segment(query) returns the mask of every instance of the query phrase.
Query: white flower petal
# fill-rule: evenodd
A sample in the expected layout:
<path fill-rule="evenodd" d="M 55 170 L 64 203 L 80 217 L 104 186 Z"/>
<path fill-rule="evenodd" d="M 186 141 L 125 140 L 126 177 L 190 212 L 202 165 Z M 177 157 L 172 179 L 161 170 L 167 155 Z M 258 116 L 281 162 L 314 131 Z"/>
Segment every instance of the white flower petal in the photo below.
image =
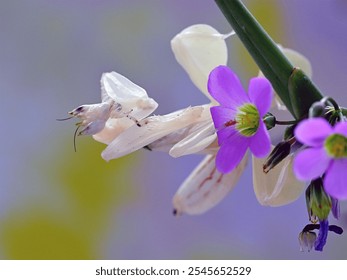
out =
<path fill-rule="evenodd" d="M 293 65 L 294 67 L 298 67 L 305 72 L 306 75 L 310 78 L 312 78 L 312 67 L 310 62 L 305 56 L 298 52 L 289 48 L 282 48 L 282 50 L 284 54 L 287 58 Z"/>
<path fill-rule="evenodd" d="M 184 213 L 192 215 L 201 214 L 212 208 L 220 202 L 235 186 L 247 163 L 247 154 L 243 159 L 239 165 L 231 172 L 227 174 L 223 174 L 217 171 L 215 164 L 215 154 L 213 155 L 207 155 L 203 160 L 183 183 L 174 196 L 173 201 L 174 209 L 178 215 Z"/>
<path fill-rule="evenodd" d="M 133 117 L 138 120 L 148 116 L 150 114 L 157 108 L 158 104 L 151 98 L 149 98 L 145 90 L 131 81 L 125 77 L 115 72 L 108 73 L 103 73 L 101 80 L 101 94 L 103 102 L 111 102 L 113 101 L 120 105 L 114 108 L 118 109 L 111 112 L 111 118 L 115 118 L 124 117 L 125 114 L 129 114 Z"/>
<path fill-rule="evenodd" d="M 103 158 L 108 161 L 125 155 L 135 151 L 177 130 L 179 130 L 195 122 L 200 122 L 203 111 L 208 109 L 203 106 L 196 106 L 174 112 L 168 115 L 148 117 L 140 122 L 141 126 L 134 125 L 126 130 L 113 140 L 102 153 Z"/>
<path fill-rule="evenodd" d="M 220 65 L 226 65 L 227 61 L 227 47 L 224 39 L 226 36 L 221 34 L 211 26 L 203 24 L 199 24 L 188 27 L 174 37 L 171 41 L 171 46 L 176 59 L 181 66 L 185 69 L 194 84 L 211 100 L 213 100 L 207 90 L 207 86 L 208 76 L 212 69 Z"/>
<path fill-rule="evenodd" d="M 263 167 L 264 159 L 256 158 L 252 156 L 253 170 L 253 184 L 256 197 L 260 204 L 264 206 L 280 206 L 288 204 L 296 200 L 302 193 L 305 187 L 305 183 L 298 181 L 294 175 L 292 166 L 293 164 L 293 155 L 290 155 L 272 169 L 266 174 L 263 171 Z"/>

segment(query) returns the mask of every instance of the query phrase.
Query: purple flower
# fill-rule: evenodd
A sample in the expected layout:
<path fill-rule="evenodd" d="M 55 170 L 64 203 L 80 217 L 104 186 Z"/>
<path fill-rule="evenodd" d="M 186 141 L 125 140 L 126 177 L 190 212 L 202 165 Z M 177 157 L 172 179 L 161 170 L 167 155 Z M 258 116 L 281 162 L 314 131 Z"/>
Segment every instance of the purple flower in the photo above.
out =
<path fill-rule="evenodd" d="M 313 180 L 325 174 L 323 180 L 324 188 L 327 193 L 334 198 L 339 199 L 347 199 L 347 187 L 345 179 L 346 177 L 345 173 L 347 169 L 347 122 L 339 122 L 333 127 L 323 118 L 312 118 L 302 121 L 297 127 L 294 132 L 297 140 L 309 147 L 298 154 L 294 161 L 294 172 L 298 179 L 303 180 Z"/>
<path fill-rule="evenodd" d="M 234 72 L 229 68 L 225 66 L 218 66 L 210 73 L 208 83 L 208 89 L 211 95 L 220 105 L 211 108 L 211 114 L 218 137 L 218 143 L 220 147 L 216 157 L 216 165 L 218 170 L 222 173 L 227 173 L 233 170 L 240 162 L 249 148 L 255 157 L 264 157 L 269 153 L 271 145 L 270 138 L 265 125 L 261 118 L 267 113 L 270 108 L 272 100 L 272 88 L 270 82 L 264 78 L 254 78 L 250 80 L 249 87 L 249 95 L 244 90 L 240 81 Z"/>

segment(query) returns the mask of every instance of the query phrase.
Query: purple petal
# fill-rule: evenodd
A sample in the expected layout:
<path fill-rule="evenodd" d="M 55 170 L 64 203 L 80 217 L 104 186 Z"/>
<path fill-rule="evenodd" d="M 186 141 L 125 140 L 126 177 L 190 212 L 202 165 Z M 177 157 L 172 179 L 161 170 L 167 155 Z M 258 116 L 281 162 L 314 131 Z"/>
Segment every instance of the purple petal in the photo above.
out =
<path fill-rule="evenodd" d="M 295 158 L 294 161 L 293 169 L 296 176 L 299 180 L 312 180 L 317 178 L 321 176 L 325 171 L 328 167 L 331 160 L 326 153 L 324 148 L 308 148 L 298 153 Z"/>
<path fill-rule="evenodd" d="M 260 121 L 258 129 L 255 135 L 251 137 L 250 138 L 250 149 L 254 156 L 259 158 L 264 157 L 269 154 L 271 148 L 271 144 L 270 137 L 265 125 L 262 121 Z"/>
<path fill-rule="evenodd" d="M 216 166 L 219 172 L 223 173 L 227 173 L 233 170 L 241 161 L 245 154 L 248 147 L 248 139 L 239 135 L 240 134 L 235 134 L 226 140 L 220 148 L 217 154 L 216 159 Z"/>
<path fill-rule="evenodd" d="M 327 193 L 333 197 L 337 199 L 347 199 L 347 191 L 346 176 L 345 176 L 347 168 L 347 159 L 338 159 L 333 161 L 331 165 L 327 171 L 323 181 L 324 183 L 324 187 Z"/>
<path fill-rule="evenodd" d="M 235 117 L 236 111 L 230 108 L 228 108 L 220 106 L 214 106 L 216 107 L 211 107 L 210 110 L 214 124 L 214 125 L 216 129 L 220 129 L 226 126 L 225 124 L 235 119 Z"/>
<path fill-rule="evenodd" d="M 250 101 L 245 91 L 244 90 L 240 81 L 236 74 L 229 68 L 225 66 L 219 66 L 210 72 L 208 83 L 208 90 L 212 97 L 218 102 L 222 105 L 229 108 L 236 108 L 240 105 L 246 102 Z"/>
<path fill-rule="evenodd" d="M 336 124 L 333 129 L 333 132 L 336 133 L 344 135 L 346 138 L 347 136 L 347 122 L 340 122 Z"/>
<path fill-rule="evenodd" d="M 262 117 L 269 111 L 269 110 L 271 106 L 273 96 L 272 87 L 269 81 L 265 78 L 264 78 L 258 77 L 260 78 L 253 78 L 250 80 L 249 87 L 248 91 L 251 102 L 255 104 L 259 112 L 261 118 Z"/>
<path fill-rule="evenodd" d="M 229 140 L 227 139 L 235 134 L 239 134 L 239 132 L 233 127 L 227 127 L 218 131 L 217 130 L 218 141 L 218 145 L 221 146 L 224 142 Z"/>
<path fill-rule="evenodd" d="M 329 225 L 329 231 L 331 231 L 337 234 L 341 235 L 343 233 L 343 229 L 341 227 L 334 225 Z"/>
<path fill-rule="evenodd" d="M 333 130 L 329 123 L 325 119 L 321 118 L 310 118 L 303 121 L 299 123 L 294 132 L 296 139 L 300 142 L 306 145 L 314 147 L 318 147 L 322 146 L 327 136 L 331 134 Z"/>
<path fill-rule="evenodd" d="M 315 245 L 315 250 L 319 251 L 323 251 L 323 247 L 325 246 L 327 239 L 328 232 L 329 226 L 328 220 L 324 220 L 320 221 L 320 226 L 318 236 L 315 242 L 314 247 Z"/>

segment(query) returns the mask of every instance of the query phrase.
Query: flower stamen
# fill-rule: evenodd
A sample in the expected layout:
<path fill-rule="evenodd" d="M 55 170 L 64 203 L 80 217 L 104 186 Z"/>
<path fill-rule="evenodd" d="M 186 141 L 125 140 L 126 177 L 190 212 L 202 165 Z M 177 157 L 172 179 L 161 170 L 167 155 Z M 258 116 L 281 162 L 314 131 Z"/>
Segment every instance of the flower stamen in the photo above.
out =
<path fill-rule="evenodd" d="M 226 127 L 233 126 L 233 125 L 237 124 L 236 120 L 230 120 L 223 125 Z"/>
<path fill-rule="evenodd" d="M 345 136 L 338 134 L 331 134 L 325 141 L 324 146 L 327 152 L 331 157 L 336 158 L 342 158 L 347 157 L 347 139 Z"/>
<path fill-rule="evenodd" d="M 236 129 L 244 136 L 248 137 L 252 136 L 257 132 L 259 125 L 259 120 L 260 118 L 259 113 L 257 109 L 254 105 L 250 103 L 247 103 L 242 106 L 238 108 L 238 112 L 236 116 Z"/>

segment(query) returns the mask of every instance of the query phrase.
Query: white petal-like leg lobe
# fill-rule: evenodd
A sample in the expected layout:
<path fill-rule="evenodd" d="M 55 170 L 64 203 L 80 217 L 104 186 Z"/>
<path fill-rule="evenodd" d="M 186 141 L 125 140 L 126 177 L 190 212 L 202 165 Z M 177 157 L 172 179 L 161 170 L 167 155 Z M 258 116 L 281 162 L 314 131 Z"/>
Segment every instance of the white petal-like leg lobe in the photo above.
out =
<path fill-rule="evenodd" d="M 305 183 L 297 180 L 293 172 L 293 155 L 290 155 L 266 174 L 263 171 L 263 167 L 264 159 L 256 158 L 252 155 L 253 173 L 253 184 L 256 197 L 259 203 L 264 206 L 280 206 L 288 204 L 296 200 L 303 192 L 305 187 Z"/>
<path fill-rule="evenodd" d="M 173 206 L 178 215 L 184 213 L 192 215 L 201 214 L 212 208 L 216 205 L 234 188 L 240 177 L 247 163 L 247 154 L 237 167 L 231 172 L 225 175 L 217 171 L 215 164 L 215 155 L 207 155 L 203 160 L 183 183 L 176 193 L 173 199 Z"/>
<path fill-rule="evenodd" d="M 102 74 L 101 83 L 101 93 L 102 101 L 109 103 L 113 101 L 120 105 L 117 111 L 113 112 L 113 118 L 118 117 L 116 118 L 122 117 L 127 114 L 131 114 L 131 116 L 139 120 L 146 117 L 150 114 L 156 109 L 158 105 L 153 99 L 148 97 L 147 92 L 141 87 L 137 85 L 125 77 L 118 73 L 114 72 L 110 72 Z"/>
<path fill-rule="evenodd" d="M 167 135 L 201 120 L 204 110 L 209 110 L 209 107 L 199 106 L 191 107 L 169 114 L 161 116 L 153 116 L 142 120 L 140 126 L 134 125 L 126 130 L 113 140 L 102 153 L 102 157 L 107 161 L 124 156 L 137 150 Z"/>
<path fill-rule="evenodd" d="M 77 125 L 81 127 L 79 135 L 93 135 L 96 140 L 108 144 L 116 137 L 126 129 L 149 115 L 156 109 L 158 105 L 153 99 L 148 97 L 146 91 L 123 76 L 115 72 L 111 72 L 102 74 L 101 83 L 101 92 L 102 102 L 97 104 L 82 105 L 68 113 L 73 116 L 82 119 Z"/>
<path fill-rule="evenodd" d="M 104 73 L 101 78 L 101 90 L 102 88 L 101 96 L 103 101 L 107 101 L 110 99 L 115 100 L 121 102 L 127 101 L 129 99 L 141 99 L 148 98 L 146 91 L 141 87 L 137 85 L 122 75 L 116 72 L 110 72 L 108 73 Z"/>
<path fill-rule="evenodd" d="M 168 153 L 173 157 L 179 157 L 185 155 L 191 154 L 198 153 L 204 150 L 216 140 L 217 136 L 214 127 L 213 123 L 209 120 L 203 122 L 196 125 L 191 129 L 191 133 L 173 146 Z"/>
<path fill-rule="evenodd" d="M 118 119 L 108 119 L 103 130 L 102 130 L 96 134 L 92 135 L 95 140 L 108 145 L 110 143 L 118 136 L 125 131 L 125 130 L 134 125 L 134 121 L 129 119 L 130 118 L 122 118 Z"/>

